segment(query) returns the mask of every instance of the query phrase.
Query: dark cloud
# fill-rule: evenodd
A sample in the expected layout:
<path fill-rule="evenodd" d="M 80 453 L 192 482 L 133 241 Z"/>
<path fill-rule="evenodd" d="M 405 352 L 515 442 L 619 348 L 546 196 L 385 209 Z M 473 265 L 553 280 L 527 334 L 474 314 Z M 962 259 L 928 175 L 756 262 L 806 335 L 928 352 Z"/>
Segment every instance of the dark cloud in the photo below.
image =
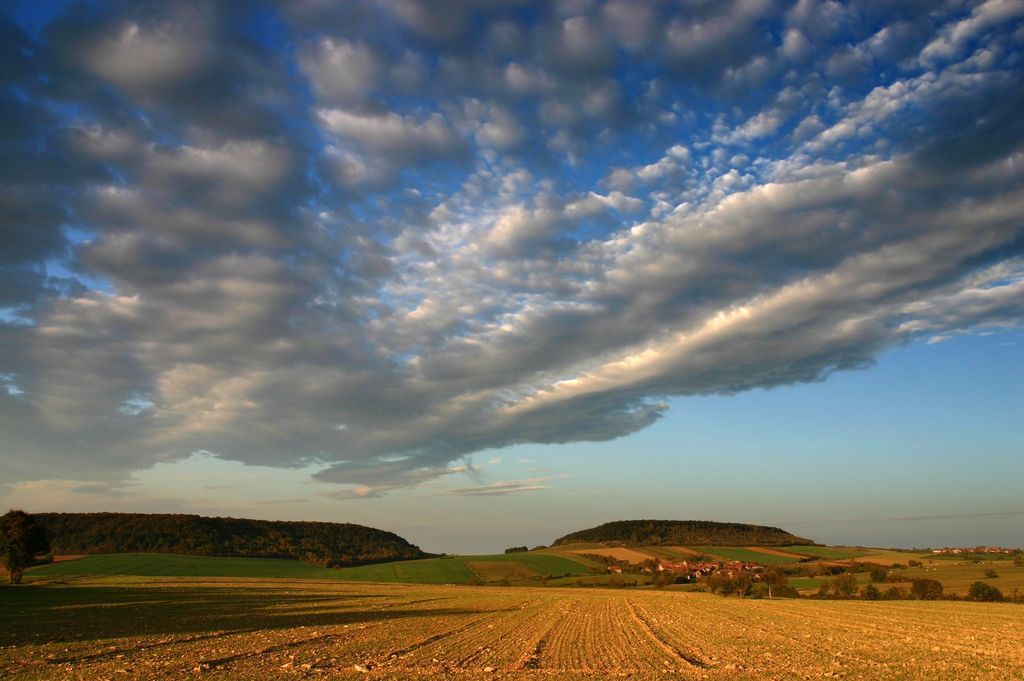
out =
<path fill-rule="evenodd" d="M 2 25 L 0 135 L 0 439 L 4 480 L 71 479 L 115 486 L 137 470 L 202 451 L 245 463 L 286 467 L 318 465 L 329 496 L 364 499 L 472 469 L 474 452 L 517 444 L 610 440 L 646 427 L 667 413 L 666 396 L 728 393 L 822 379 L 835 371 L 868 366 L 879 351 L 909 341 L 1021 324 L 1024 319 L 1024 227 L 1020 16 L 994 1 L 959 10 L 883 3 L 548 3 L 452 3 L 443 10 L 411 2 L 324 3 L 311 1 L 273 5 L 192 2 L 74 5 L 32 39 L 11 20 Z M 485 482 L 455 495 L 526 493 L 544 481 Z"/>

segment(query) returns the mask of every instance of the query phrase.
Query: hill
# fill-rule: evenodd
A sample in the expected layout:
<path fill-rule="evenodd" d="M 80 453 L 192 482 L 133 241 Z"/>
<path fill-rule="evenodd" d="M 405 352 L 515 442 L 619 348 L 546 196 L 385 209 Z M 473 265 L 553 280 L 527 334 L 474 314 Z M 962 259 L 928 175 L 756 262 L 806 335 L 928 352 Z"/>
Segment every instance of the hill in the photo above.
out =
<path fill-rule="evenodd" d="M 749 546 L 814 545 L 813 541 L 793 535 L 779 528 L 737 523 L 725 523 L 709 521 L 641 520 L 627 520 L 606 523 L 596 527 L 568 534 L 556 540 L 553 545 L 580 543 L 595 543 L 617 542 L 625 544 L 659 546 L 692 545 Z"/>
<path fill-rule="evenodd" d="M 191 555 L 298 559 L 328 567 L 353 565 L 420 558 L 425 555 L 420 549 L 394 533 L 354 524 L 345 523 L 272 521 L 178 514 L 92 513 L 41 513 L 33 515 L 49 529 L 53 553 L 58 554 L 132 553 L 165 553 Z"/>

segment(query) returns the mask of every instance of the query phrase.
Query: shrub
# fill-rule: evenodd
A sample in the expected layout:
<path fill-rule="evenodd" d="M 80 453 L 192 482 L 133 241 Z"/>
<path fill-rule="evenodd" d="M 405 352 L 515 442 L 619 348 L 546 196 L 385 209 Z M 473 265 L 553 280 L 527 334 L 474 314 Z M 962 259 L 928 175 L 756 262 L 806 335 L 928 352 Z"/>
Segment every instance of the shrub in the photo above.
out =
<path fill-rule="evenodd" d="M 988 578 L 996 578 L 999 576 L 995 570 L 993 569 L 986 569 L 985 572 L 985 577 Z"/>
<path fill-rule="evenodd" d="M 999 589 L 987 583 L 980 581 L 976 581 L 970 587 L 968 593 L 968 599 L 975 601 L 999 601 L 1003 600 L 1003 594 Z"/>
<path fill-rule="evenodd" d="M 867 584 L 861 591 L 861 598 L 865 600 L 879 600 L 881 597 L 881 593 L 877 587 L 873 584 Z"/>
<path fill-rule="evenodd" d="M 882 567 L 871 568 L 870 574 L 872 581 L 877 582 L 884 582 L 888 575 L 888 570 Z"/>
<path fill-rule="evenodd" d="M 849 573 L 845 573 L 836 577 L 832 584 L 833 593 L 837 596 L 847 598 L 853 596 L 857 591 L 857 581 L 855 576 Z"/>
<path fill-rule="evenodd" d="M 918 567 L 922 565 L 921 561 L 915 560 L 914 561 L 913 559 L 908 561 L 908 566 L 911 567 Z"/>
<path fill-rule="evenodd" d="M 893 586 L 886 590 L 882 595 L 882 600 L 901 600 L 906 598 L 906 592 L 902 588 Z"/>

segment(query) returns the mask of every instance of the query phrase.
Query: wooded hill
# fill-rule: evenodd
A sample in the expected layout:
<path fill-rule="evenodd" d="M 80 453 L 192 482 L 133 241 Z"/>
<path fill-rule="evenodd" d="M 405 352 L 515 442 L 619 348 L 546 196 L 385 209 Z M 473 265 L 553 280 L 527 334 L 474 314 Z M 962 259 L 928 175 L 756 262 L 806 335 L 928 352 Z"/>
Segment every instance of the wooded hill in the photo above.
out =
<path fill-rule="evenodd" d="M 394 533 L 354 524 L 342 523 L 272 521 L 176 514 L 89 513 L 42 513 L 34 515 L 49 531 L 53 554 L 130 553 L 164 553 L 209 556 L 291 558 L 329 567 L 354 565 L 419 558 L 426 556 L 420 549 Z"/>
<path fill-rule="evenodd" d="M 613 521 L 593 528 L 568 534 L 556 540 L 553 545 L 580 543 L 596 543 L 615 542 L 634 545 L 725 546 L 749 546 L 813 545 L 813 541 L 793 535 L 779 528 L 746 524 L 704 521 L 646 520 Z"/>

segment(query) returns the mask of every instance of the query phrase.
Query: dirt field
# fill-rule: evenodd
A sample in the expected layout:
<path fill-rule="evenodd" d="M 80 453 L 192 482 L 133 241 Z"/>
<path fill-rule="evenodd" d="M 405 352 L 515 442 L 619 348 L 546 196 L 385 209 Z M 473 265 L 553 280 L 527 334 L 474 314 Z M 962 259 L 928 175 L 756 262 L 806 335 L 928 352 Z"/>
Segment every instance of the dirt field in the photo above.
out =
<path fill-rule="evenodd" d="M 1024 677 L 1024 608 L 1015 605 L 944 602 L 755 601 L 660 591 L 484 587 L 223 579 L 138 579 L 131 581 L 80 580 L 72 584 L 0 589 L 0 679 L 147 679 L 194 678 L 236 679 L 319 678 L 346 679 L 602 679 L 626 676 L 636 679 L 693 678 L 724 679 L 808 678 L 909 679 L 1007 679 Z"/>
<path fill-rule="evenodd" d="M 570 553 L 581 555 L 596 555 L 612 557 L 616 560 L 627 561 L 634 564 L 638 564 L 656 557 L 652 554 L 646 553 L 633 549 L 621 547 L 601 547 L 598 548 L 575 550 Z"/>

